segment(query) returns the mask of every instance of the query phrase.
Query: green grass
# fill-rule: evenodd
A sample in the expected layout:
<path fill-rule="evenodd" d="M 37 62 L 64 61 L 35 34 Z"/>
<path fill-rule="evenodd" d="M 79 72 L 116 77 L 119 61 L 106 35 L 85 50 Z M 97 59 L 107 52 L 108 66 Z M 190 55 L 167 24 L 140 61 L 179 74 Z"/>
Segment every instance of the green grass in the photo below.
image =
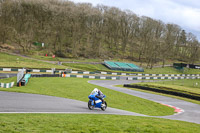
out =
<path fill-rule="evenodd" d="M 55 65 L 53 64 L 40 61 L 36 61 L 36 60 L 29 59 L 22 57 L 8 54 L 4 53 L 1 53 L 0 51 L 0 67 L 20 67 L 24 68 L 22 67 L 35 68 L 54 68 L 63 69 L 67 68 L 65 66 Z"/>
<path fill-rule="evenodd" d="M 72 63 L 64 63 L 62 64 L 68 67 L 72 67 L 80 70 L 91 71 L 106 71 L 113 72 L 132 73 L 136 73 L 153 74 L 200 74 L 200 70 L 196 69 L 191 69 L 185 68 L 184 71 L 180 71 L 172 67 L 157 68 L 149 69 L 144 69 L 144 72 L 134 72 L 120 71 L 116 71 L 108 69 L 108 68 L 101 64 L 88 64 Z"/>
<path fill-rule="evenodd" d="M 71 63 L 63 63 L 64 66 L 56 65 L 50 63 L 28 59 L 23 57 L 11 55 L 4 53 L 0 53 L 0 67 L 19 67 L 38 68 L 50 68 L 65 69 L 66 67 L 71 68 L 73 68 L 73 70 L 93 71 L 101 71 L 116 72 L 120 72 L 124 73 L 125 71 L 114 71 L 109 69 L 103 65 L 101 64 L 89 64 Z M 160 68 L 146 69 L 145 68 L 143 73 L 152 74 L 183 74 L 181 73 L 190 74 L 200 74 L 200 70 L 195 69 L 191 69 L 185 68 L 183 72 L 173 68 L 174 67 L 166 67 L 164 68 Z M 103 62 L 99 59 L 78 59 L 60 58 L 53 58 L 49 56 L 48 57 L 42 56 L 32 56 L 32 58 L 40 59 L 44 60 L 53 61 L 68 61 L 87 62 Z M 140 73 L 142 72 L 125 72 L 127 73 Z"/>
<path fill-rule="evenodd" d="M 64 63 L 62 64 L 68 67 L 71 67 L 82 70 L 89 71 L 110 71 L 110 69 L 106 68 L 104 65 L 100 64 L 87 64 L 73 63 Z"/>
<path fill-rule="evenodd" d="M 11 78 L 0 79 L 0 83 L 6 83 L 15 82 L 16 85 L 17 77 L 13 77 Z"/>
<path fill-rule="evenodd" d="M 40 94 L 54 96 L 68 98 L 88 102 L 88 96 L 94 88 L 98 88 L 107 96 L 105 100 L 107 101 L 109 107 L 111 107 L 125 110 L 140 113 L 142 114 L 156 116 L 169 115 L 173 114 L 174 109 L 161 105 L 161 104 L 150 101 L 140 98 L 112 90 L 94 85 L 87 83 L 88 79 L 74 78 L 30 78 L 30 80 L 26 87 L 15 87 L 7 89 L 8 88 L 0 88 L 0 90 L 7 91 L 21 92 L 30 93 Z"/>
<path fill-rule="evenodd" d="M 72 61 L 77 62 L 102 62 L 102 60 L 100 59 L 92 59 L 78 58 L 80 59 L 74 58 L 62 58 L 58 57 L 52 58 L 52 56 L 44 56 L 34 55 L 30 55 L 30 57 L 37 59 L 49 61 L 57 61 L 68 62 Z"/>
<path fill-rule="evenodd" d="M 29 133 L 27 132 L 36 133 L 40 132 L 43 133 L 103 133 L 121 133 L 123 132 L 144 133 L 198 133 L 200 130 L 199 124 L 190 123 L 181 121 L 163 119 L 155 118 L 142 117 L 130 116 L 105 115 L 100 115 L 74 114 L 0 114 L 0 133 L 10 132 L 15 133 Z"/>
<path fill-rule="evenodd" d="M 195 89 L 194 90 L 200 89 L 200 79 L 184 79 L 182 80 L 173 80 L 169 81 L 155 82 L 155 84 L 157 84 L 164 85 L 162 84 L 167 85 L 175 85 L 185 87 L 189 88 L 188 87 Z M 197 86 L 196 84 L 197 82 Z"/>
<path fill-rule="evenodd" d="M 144 73 L 151 74 L 200 74 L 200 70 L 196 69 L 183 68 L 185 69 L 182 71 L 176 69 L 172 67 L 165 67 L 163 68 L 156 68 L 148 69 L 144 69 Z"/>

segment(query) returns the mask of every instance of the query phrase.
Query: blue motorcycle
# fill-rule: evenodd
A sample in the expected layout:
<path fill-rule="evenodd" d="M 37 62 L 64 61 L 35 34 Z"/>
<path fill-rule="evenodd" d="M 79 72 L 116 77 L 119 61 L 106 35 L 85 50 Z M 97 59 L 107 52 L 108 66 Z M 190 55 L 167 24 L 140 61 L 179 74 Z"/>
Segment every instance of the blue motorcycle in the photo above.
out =
<path fill-rule="evenodd" d="M 91 110 L 93 110 L 95 108 L 101 108 L 104 112 L 106 110 L 107 106 L 107 104 L 105 100 L 103 104 L 102 102 L 99 98 L 95 97 L 98 93 L 97 94 L 96 92 L 91 94 L 87 97 L 89 98 L 88 104 L 88 108 Z M 103 98 L 107 97 L 105 96 L 105 94 Z"/>

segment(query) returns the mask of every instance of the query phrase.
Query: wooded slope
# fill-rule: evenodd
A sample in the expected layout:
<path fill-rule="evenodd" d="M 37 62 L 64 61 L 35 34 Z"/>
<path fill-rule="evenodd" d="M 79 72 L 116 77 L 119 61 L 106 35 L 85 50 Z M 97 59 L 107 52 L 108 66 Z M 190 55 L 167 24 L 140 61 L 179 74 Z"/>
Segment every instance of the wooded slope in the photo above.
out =
<path fill-rule="evenodd" d="M 179 26 L 175 24 L 166 24 L 161 21 L 144 16 L 140 17 L 129 10 L 123 11 L 115 7 L 108 7 L 103 5 L 99 5 L 95 7 L 88 3 L 82 4 L 76 4 L 70 1 L 52 0 L 0 0 L 0 44 L 14 44 L 16 45 L 25 52 L 29 52 L 31 50 L 33 42 L 45 43 L 46 49 L 50 52 L 62 57 L 74 57 L 97 58 L 101 58 L 105 59 L 112 58 L 122 58 L 120 59 L 128 58 L 135 61 L 146 62 L 150 68 L 158 61 L 163 61 L 163 65 L 167 59 L 184 61 L 188 63 L 194 63 L 199 60 L 200 54 L 200 44 L 195 36 L 191 33 L 187 33 Z"/>

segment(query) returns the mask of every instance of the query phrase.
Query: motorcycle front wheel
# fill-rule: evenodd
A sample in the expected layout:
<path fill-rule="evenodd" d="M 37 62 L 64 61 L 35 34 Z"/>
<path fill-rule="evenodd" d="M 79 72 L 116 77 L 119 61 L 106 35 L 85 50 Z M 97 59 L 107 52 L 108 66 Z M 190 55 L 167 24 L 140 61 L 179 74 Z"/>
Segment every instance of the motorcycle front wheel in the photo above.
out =
<path fill-rule="evenodd" d="M 88 101 L 88 107 L 91 111 L 92 110 L 94 109 L 94 105 L 92 105 L 92 101 Z"/>
<path fill-rule="evenodd" d="M 106 100 L 104 104 L 103 103 L 101 108 L 104 112 L 106 110 L 107 106 Z"/>

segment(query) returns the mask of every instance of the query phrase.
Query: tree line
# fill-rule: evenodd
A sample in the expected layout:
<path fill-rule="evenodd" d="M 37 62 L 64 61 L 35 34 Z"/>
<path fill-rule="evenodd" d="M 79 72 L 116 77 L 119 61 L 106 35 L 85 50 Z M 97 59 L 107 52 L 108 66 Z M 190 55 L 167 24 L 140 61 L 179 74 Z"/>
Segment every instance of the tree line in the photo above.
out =
<path fill-rule="evenodd" d="M 47 50 L 61 57 L 75 57 L 96 58 L 111 59 L 115 58 L 128 59 L 138 61 L 142 64 L 143 62 L 147 63 L 147 67 L 152 68 L 157 61 L 162 61 L 165 66 L 166 60 L 178 60 L 193 64 L 199 60 L 200 54 L 200 44 L 194 34 L 188 33 L 178 25 L 170 23 L 166 24 L 159 20 L 157 20 L 144 16 L 139 16 L 129 10 L 121 10 L 115 7 L 110 7 L 102 5 L 93 6 L 89 3 L 78 3 L 76 4 L 70 1 L 58 0 L 0 0 L 0 43 L 2 44 L 7 43 L 16 45 L 25 52 L 29 52 L 32 48 L 33 42 L 43 42 L 48 45 Z"/>

